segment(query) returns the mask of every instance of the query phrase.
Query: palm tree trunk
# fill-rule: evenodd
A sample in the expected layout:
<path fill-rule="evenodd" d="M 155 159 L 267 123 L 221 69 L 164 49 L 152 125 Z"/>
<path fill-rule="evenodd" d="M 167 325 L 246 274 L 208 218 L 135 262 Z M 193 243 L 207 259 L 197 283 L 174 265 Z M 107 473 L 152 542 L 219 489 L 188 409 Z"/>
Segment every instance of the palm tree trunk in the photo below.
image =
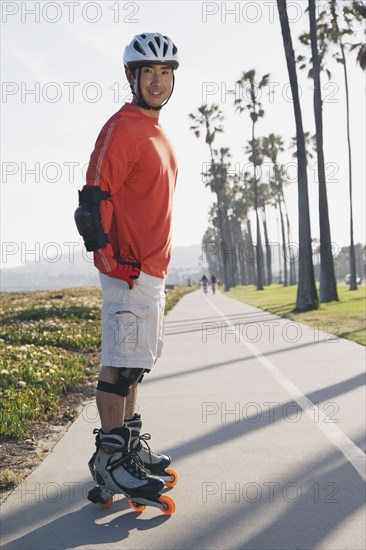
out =
<path fill-rule="evenodd" d="M 240 276 L 238 281 L 242 285 L 246 285 L 248 284 L 244 250 L 244 241 L 240 221 L 236 218 L 232 223 L 234 238 L 235 242 L 238 243 L 238 254 L 239 270 Z"/>
<path fill-rule="evenodd" d="M 227 251 L 228 249 L 228 243 L 226 234 L 224 205 L 222 203 L 219 192 L 217 194 L 218 216 L 219 222 L 220 244 L 220 263 L 222 263 L 222 269 L 224 277 L 224 290 L 226 291 L 230 290 L 230 270 Z"/>
<path fill-rule="evenodd" d="M 272 259 L 271 248 L 269 242 L 268 231 L 267 226 L 266 215 L 265 206 L 262 207 L 263 215 L 263 221 L 264 235 L 265 243 L 266 255 L 267 277 L 267 285 L 271 285 L 272 283 Z"/>
<path fill-rule="evenodd" d="M 219 227 L 218 226 L 220 246 L 219 251 L 219 262 L 222 267 L 224 290 L 226 291 L 230 290 L 230 277 L 228 264 L 226 251 L 228 245 L 226 241 L 225 234 L 225 225 L 224 210 L 225 210 L 223 202 L 222 202 L 220 193 L 216 191 L 217 203 L 217 207 Z M 215 164 L 214 159 L 214 154 L 211 142 L 209 146 L 212 167 Z M 209 131 L 209 124 L 207 119 L 206 122 L 206 130 Z"/>
<path fill-rule="evenodd" d="M 291 237 L 290 226 L 289 217 L 287 211 L 286 206 L 284 203 L 285 209 L 286 222 L 287 232 L 287 237 L 289 253 L 290 258 L 289 259 L 289 282 L 290 286 L 296 284 L 296 270 L 295 261 L 293 253 L 291 246 Z"/>
<path fill-rule="evenodd" d="M 298 194 L 299 222 L 299 278 L 296 302 L 296 310 L 301 311 L 316 309 L 318 308 L 318 298 L 316 289 L 312 259 L 311 236 L 308 189 L 307 174 L 307 165 L 304 134 L 302 120 L 294 52 L 292 42 L 287 10 L 286 0 L 277 0 L 278 9 L 289 77 L 291 87 L 293 102 L 296 127 L 297 154 Z"/>
<path fill-rule="evenodd" d="M 260 223 L 258 211 L 256 208 L 256 232 L 257 236 L 256 251 L 257 274 L 256 281 L 256 290 L 264 290 L 263 284 L 264 284 L 263 254 L 263 250 L 261 236 Z"/>
<path fill-rule="evenodd" d="M 349 197 L 350 219 L 350 290 L 357 290 L 356 272 L 356 260 L 353 230 L 353 215 L 352 192 L 353 188 L 352 181 L 352 164 L 351 151 L 350 128 L 349 99 L 348 78 L 346 62 L 346 58 L 342 41 L 340 39 L 340 44 L 344 70 L 346 97 L 347 130 L 348 157 L 349 179 Z"/>
<path fill-rule="evenodd" d="M 311 41 L 313 77 L 314 79 L 314 90 L 313 101 L 316 131 L 316 143 L 318 166 L 319 194 L 319 215 L 320 237 L 320 302 L 338 301 L 337 289 L 335 276 L 330 226 L 325 173 L 325 166 L 323 144 L 323 128 L 320 71 L 317 42 L 317 33 L 315 9 L 315 0 L 309 0 L 310 37 Z"/>
<path fill-rule="evenodd" d="M 291 235 L 290 224 L 287 207 L 284 193 L 282 185 L 281 188 L 281 196 L 286 220 L 287 238 L 288 247 L 289 261 L 289 285 L 296 285 L 296 268 L 295 261 L 293 253 L 291 246 Z"/>
<path fill-rule="evenodd" d="M 280 236 L 279 223 L 278 214 L 276 214 L 277 233 L 278 244 L 280 247 Z M 282 283 L 282 276 L 281 259 L 281 254 L 279 251 L 279 283 Z M 278 206 L 275 202 L 275 207 L 277 211 Z"/>
<path fill-rule="evenodd" d="M 285 227 L 282 209 L 281 204 L 281 199 L 280 197 L 278 201 L 280 216 L 281 229 L 282 239 L 282 253 L 283 259 L 284 277 L 283 282 L 284 286 L 288 286 L 288 280 L 287 259 L 287 255 L 286 236 Z"/>
<path fill-rule="evenodd" d="M 252 125 L 252 145 L 254 180 L 254 192 L 256 223 L 256 236 L 257 240 L 256 245 L 256 259 L 257 267 L 256 290 L 264 290 L 263 283 L 264 276 L 263 275 L 263 254 L 261 234 L 259 219 L 258 208 L 258 184 L 256 174 L 256 150 L 254 132 L 255 124 L 253 120 Z"/>
<path fill-rule="evenodd" d="M 345 52 L 340 31 L 338 26 L 337 13 L 337 9 L 338 7 L 335 0 L 331 0 L 330 4 L 330 8 L 332 16 L 332 23 L 335 25 L 337 33 L 340 36 L 339 41 L 341 52 L 345 83 L 346 99 L 346 111 L 347 133 L 348 155 L 349 186 L 349 198 L 350 220 L 350 290 L 357 290 L 356 272 L 356 260 L 353 231 L 353 216 L 352 193 L 352 159 L 351 150 L 350 127 L 349 102 L 348 76 Z"/>
<path fill-rule="evenodd" d="M 217 250 L 218 250 L 217 256 L 217 260 L 219 268 L 219 281 L 225 285 L 225 275 L 224 268 L 223 264 L 221 260 L 221 256 L 220 252 L 221 248 L 221 242 L 220 231 L 218 228 L 218 233 L 216 241 Z"/>
<path fill-rule="evenodd" d="M 224 220 L 225 232 L 227 247 L 226 253 L 228 257 L 229 287 L 237 286 L 238 282 L 238 273 L 237 250 L 235 237 L 233 231 L 232 222 L 228 214 L 228 210 L 227 197 L 224 190 L 223 200 L 224 208 Z"/>
<path fill-rule="evenodd" d="M 246 254 L 248 259 L 248 263 L 249 279 L 250 284 L 256 284 L 255 259 L 254 255 L 252 258 L 252 254 L 254 251 L 254 245 L 252 235 L 251 226 L 251 222 L 248 218 L 247 223 L 247 249 Z"/>

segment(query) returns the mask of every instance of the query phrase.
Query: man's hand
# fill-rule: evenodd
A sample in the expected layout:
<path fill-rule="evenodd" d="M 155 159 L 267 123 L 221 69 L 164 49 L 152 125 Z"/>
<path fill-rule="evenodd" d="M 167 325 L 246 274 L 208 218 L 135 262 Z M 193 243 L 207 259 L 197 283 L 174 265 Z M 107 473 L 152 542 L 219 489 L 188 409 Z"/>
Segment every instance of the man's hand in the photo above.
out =
<path fill-rule="evenodd" d="M 124 281 L 128 283 L 130 289 L 132 289 L 134 285 L 134 281 L 139 277 L 140 273 L 140 266 L 138 263 L 128 262 L 122 263 L 117 263 L 117 266 L 111 271 L 107 275 Z"/>

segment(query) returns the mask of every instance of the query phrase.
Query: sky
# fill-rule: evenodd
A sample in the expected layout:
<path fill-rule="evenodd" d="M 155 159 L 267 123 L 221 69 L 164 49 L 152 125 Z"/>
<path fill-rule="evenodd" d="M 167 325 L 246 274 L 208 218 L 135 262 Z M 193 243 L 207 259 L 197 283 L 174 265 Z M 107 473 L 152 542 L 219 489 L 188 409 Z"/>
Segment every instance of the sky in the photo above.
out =
<path fill-rule="evenodd" d="M 296 131 L 280 27 L 275 1 L 239 2 L 150 2 L 72 2 L 1 2 L 2 49 L 1 150 L 1 213 L 2 267 L 12 267 L 28 261 L 47 259 L 63 251 L 69 253 L 83 248 L 73 220 L 78 190 L 84 185 L 86 167 L 101 127 L 130 97 L 122 62 L 123 49 L 135 34 L 157 31 L 170 36 L 178 46 L 180 62 L 173 96 L 161 112 L 160 121 L 171 141 L 178 159 L 179 169 L 173 220 L 173 247 L 200 244 L 208 223 L 208 212 L 215 199 L 202 179 L 201 173 L 209 158 L 208 146 L 190 131 L 189 113 L 195 113 L 202 103 L 217 103 L 225 115 L 224 130 L 215 141 L 215 147 L 229 147 L 232 155 L 232 170 L 242 172 L 249 166 L 243 150 L 251 136 L 251 122 L 247 112 L 239 116 L 234 110 L 233 100 L 241 97 L 246 101 L 245 91 L 234 85 L 244 72 L 255 68 L 258 82 L 263 75 L 270 73 L 269 86 L 261 90 L 261 100 L 266 116 L 257 123 L 257 136 L 273 133 L 282 135 L 287 148 Z M 333 75 L 329 81 L 322 77 L 325 159 L 327 166 L 327 183 L 332 240 L 335 252 L 349 244 L 349 207 L 345 101 L 342 66 L 331 60 L 328 65 Z M 365 126 L 365 75 L 357 65 L 354 54 L 348 54 L 354 189 L 354 226 L 355 242 L 365 242 Z M 297 238 L 297 200 L 296 171 L 291 151 L 286 150 L 278 160 L 287 165 L 288 183 L 286 195 L 294 243 Z M 309 27 L 306 0 L 288 2 L 292 36 L 296 54 L 306 53 L 297 37 Z M 312 106 L 312 81 L 307 78 L 307 70 L 299 73 L 304 130 L 314 133 L 315 127 Z M 308 169 L 312 233 L 313 238 L 319 238 L 316 165 L 313 158 Z M 278 240 L 276 215 L 269 211 L 270 241 Z M 354 42 L 364 40 L 360 35 L 351 37 Z M 319 9 L 326 6 L 325 0 L 318 2 Z"/>

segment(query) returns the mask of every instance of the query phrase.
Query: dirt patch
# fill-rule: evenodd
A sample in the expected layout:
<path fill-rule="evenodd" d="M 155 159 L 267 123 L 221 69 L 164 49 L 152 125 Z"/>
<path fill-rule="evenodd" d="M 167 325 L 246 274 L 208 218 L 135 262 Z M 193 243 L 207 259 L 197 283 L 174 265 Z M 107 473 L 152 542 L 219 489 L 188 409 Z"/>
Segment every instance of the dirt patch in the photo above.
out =
<path fill-rule="evenodd" d="M 0 438 L 0 457 L 1 461 L 0 474 L 0 502 L 4 502 L 15 487 L 36 468 L 52 449 L 57 442 L 79 413 L 83 405 L 88 401 L 94 398 L 95 394 L 95 381 L 93 380 L 77 387 L 74 391 L 62 396 L 59 410 L 57 416 L 49 421 L 38 421 L 33 423 L 29 431 L 29 438 L 24 440 L 12 440 L 4 438 Z"/>

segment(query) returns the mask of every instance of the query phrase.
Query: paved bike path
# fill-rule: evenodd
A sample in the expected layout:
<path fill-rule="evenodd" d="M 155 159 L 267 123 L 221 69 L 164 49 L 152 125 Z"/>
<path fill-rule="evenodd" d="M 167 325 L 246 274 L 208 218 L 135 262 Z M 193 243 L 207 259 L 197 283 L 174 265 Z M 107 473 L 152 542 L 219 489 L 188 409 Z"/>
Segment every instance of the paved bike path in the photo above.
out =
<path fill-rule="evenodd" d="M 140 386 L 138 404 L 144 420 L 143 429 L 152 434 L 152 447 L 171 454 L 181 482 L 167 493 L 175 499 L 177 510 L 171 518 L 150 507 L 140 514 L 132 511 L 123 497 L 107 511 L 86 501 L 86 493 L 91 486 L 87 463 L 94 449 L 93 427 L 98 426 L 95 404 L 90 402 L 44 461 L 2 505 L 2 548 L 13 549 L 186 549 L 194 547 L 201 549 L 362 549 L 366 547 L 364 520 L 364 456 L 365 410 L 364 373 L 365 349 L 354 343 L 330 336 L 324 332 L 291 322 L 218 294 L 205 296 L 198 291 L 184 297 L 166 317 L 164 356 Z"/>

